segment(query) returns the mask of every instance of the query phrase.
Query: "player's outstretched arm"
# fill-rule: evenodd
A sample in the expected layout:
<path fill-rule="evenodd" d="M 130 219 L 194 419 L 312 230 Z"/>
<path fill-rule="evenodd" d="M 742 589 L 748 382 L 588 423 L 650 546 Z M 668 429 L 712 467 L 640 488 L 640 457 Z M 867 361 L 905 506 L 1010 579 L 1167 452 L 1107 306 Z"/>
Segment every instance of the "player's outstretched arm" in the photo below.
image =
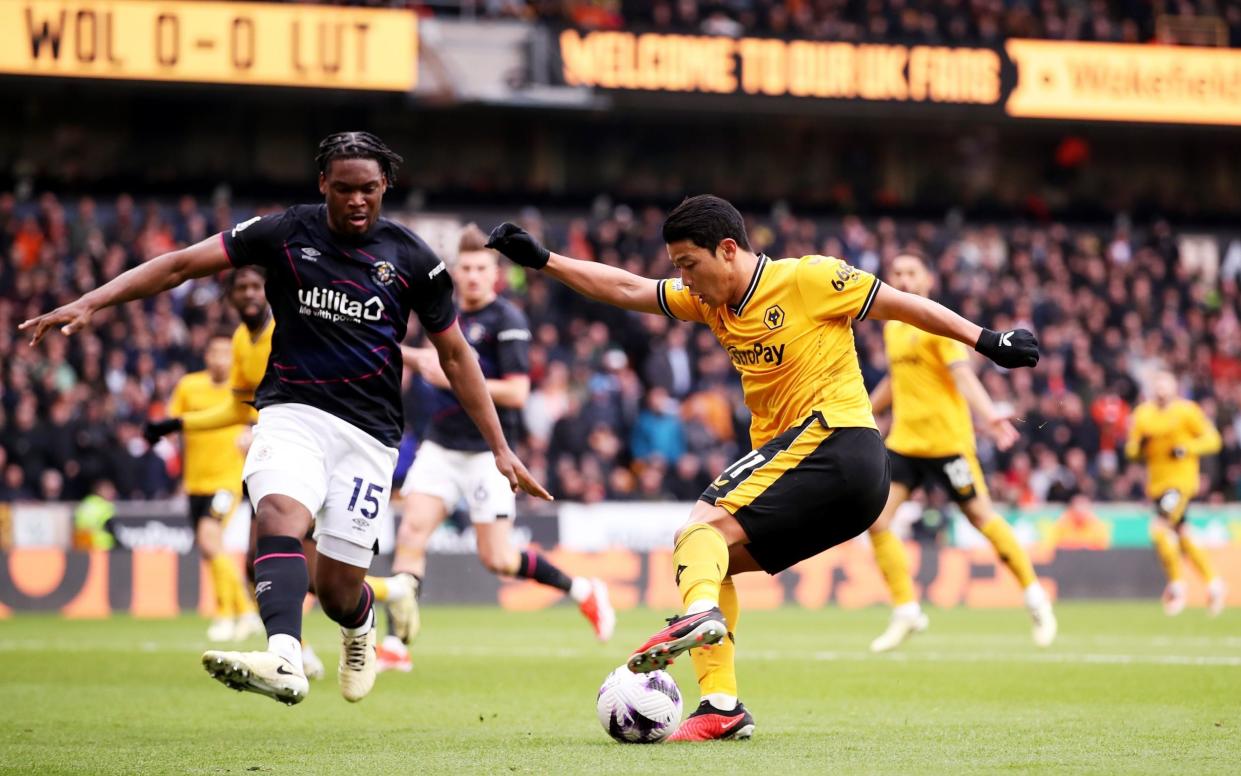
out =
<path fill-rule="evenodd" d="M 645 313 L 660 314 L 657 280 L 632 274 L 624 270 L 595 262 L 576 259 L 550 252 L 523 229 L 511 223 L 506 222 L 492 230 L 486 247 L 499 251 L 514 262 L 530 268 L 542 270 L 584 296 L 622 308 Z"/>
<path fill-rule="evenodd" d="M 884 283 L 878 288 L 867 317 L 885 320 L 899 320 L 930 333 L 951 338 L 968 345 L 997 364 L 1006 368 L 1033 367 L 1039 362 L 1038 340 L 1033 333 L 1024 329 L 998 332 L 980 327 L 938 303 L 920 296 L 899 291 Z"/>
<path fill-rule="evenodd" d="M 37 344 L 49 329 L 58 325 L 65 336 L 71 335 L 87 325 L 94 312 L 117 304 L 148 297 L 177 286 L 189 279 L 217 273 L 231 266 L 220 235 L 216 234 L 190 247 L 161 255 L 118 276 L 97 289 L 89 292 L 73 302 L 20 324 L 18 330 L 31 332 L 31 345 Z"/>
<path fill-rule="evenodd" d="M 1000 451 L 1008 450 L 1019 439 L 1019 434 L 1011 421 L 1011 414 L 1000 411 L 978 378 L 968 360 L 964 360 L 951 365 L 950 369 L 956 386 L 976 416 L 983 421 L 986 432 L 995 442 Z"/>
<path fill-rule="evenodd" d="M 428 336 L 439 356 L 439 363 L 450 386 L 460 403 L 479 430 L 494 454 L 497 467 L 508 480 L 515 491 L 519 488 L 529 494 L 550 501 L 552 497 L 541 484 L 536 481 L 510 448 L 505 438 L 494 403 L 488 391 L 484 376 L 468 342 L 462 334 L 458 325 L 455 323 L 445 330 Z"/>

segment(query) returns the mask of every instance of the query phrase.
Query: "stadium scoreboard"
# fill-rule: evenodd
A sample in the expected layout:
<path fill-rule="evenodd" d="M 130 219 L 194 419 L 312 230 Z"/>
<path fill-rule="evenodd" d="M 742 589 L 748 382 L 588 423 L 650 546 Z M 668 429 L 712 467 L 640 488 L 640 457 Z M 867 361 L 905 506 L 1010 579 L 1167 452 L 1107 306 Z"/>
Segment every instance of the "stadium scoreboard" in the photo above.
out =
<path fill-rule="evenodd" d="M 417 73 L 417 16 L 410 11 L 296 4 L 122 0 L 0 0 L 0 74 L 31 76 L 162 81 L 407 92 L 415 88 Z"/>

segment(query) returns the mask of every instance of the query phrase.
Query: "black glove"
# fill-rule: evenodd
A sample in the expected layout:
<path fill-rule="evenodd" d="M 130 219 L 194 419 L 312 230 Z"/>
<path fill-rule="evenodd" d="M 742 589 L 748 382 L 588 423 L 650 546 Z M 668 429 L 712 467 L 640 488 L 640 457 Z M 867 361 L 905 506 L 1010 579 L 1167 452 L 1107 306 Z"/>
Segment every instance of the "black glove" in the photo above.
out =
<path fill-rule="evenodd" d="M 1174 446 L 1171 451 L 1171 455 L 1173 459 L 1181 459 L 1185 457 L 1187 453 L 1186 448 L 1181 446 Z"/>
<path fill-rule="evenodd" d="M 550 252 L 527 232 L 515 224 L 505 222 L 492 230 L 485 247 L 498 251 L 514 262 L 533 269 L 541 269 L 549 262 Z"/>
<path fill-rule="evenodd" d="M 975 350 L 1000 366 L 1007 368 L 1032 367 L 1038 363 L 1039 355 L 1037 337 L 1031 332 L 1024 329 L 1018 329 L 1002 332 L 998 332 L 984 328 L 975 346 Z"/>
<path fill-rule="evenodd" d="M 144 424 L 143 435 L 149 444 L 154 444 L 165 435 L 180 431 L 183 425 L 181 418 L 170 418 L 165 420 L 155 421 L 149 421 Z"/>

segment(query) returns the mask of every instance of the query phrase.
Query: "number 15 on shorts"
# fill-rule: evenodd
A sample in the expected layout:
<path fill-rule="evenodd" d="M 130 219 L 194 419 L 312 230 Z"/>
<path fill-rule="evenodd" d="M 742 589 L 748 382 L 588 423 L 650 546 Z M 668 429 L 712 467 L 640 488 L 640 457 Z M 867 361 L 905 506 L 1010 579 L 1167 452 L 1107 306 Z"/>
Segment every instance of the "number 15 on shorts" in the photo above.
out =
<path fill-rule="evenodd" d="M 347 511 L 357 511 L 368 520 L 373 519 L 378 515 L 379 507 L 378 497 L 384 493 L 386 487 L 373 483 L 366 483 L 360 478 L 353 478 L 354 486 L 350 500 L 347 506 Z M 363 505 L 358 508 L 359 496 Z"/>

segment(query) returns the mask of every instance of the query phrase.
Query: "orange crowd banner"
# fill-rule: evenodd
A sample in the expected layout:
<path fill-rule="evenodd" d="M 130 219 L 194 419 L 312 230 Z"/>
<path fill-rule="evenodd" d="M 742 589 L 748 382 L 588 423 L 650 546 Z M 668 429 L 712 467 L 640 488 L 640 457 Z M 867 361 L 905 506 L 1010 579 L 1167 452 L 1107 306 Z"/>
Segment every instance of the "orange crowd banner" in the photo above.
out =
<path fill-rule="evenodd" d="M 301 4 L 124 0 L 0 0 L 0 74 L 387 91 L 405 92 L 415 88 L 417 71 L 417 17 L 412 11 Z"/>

